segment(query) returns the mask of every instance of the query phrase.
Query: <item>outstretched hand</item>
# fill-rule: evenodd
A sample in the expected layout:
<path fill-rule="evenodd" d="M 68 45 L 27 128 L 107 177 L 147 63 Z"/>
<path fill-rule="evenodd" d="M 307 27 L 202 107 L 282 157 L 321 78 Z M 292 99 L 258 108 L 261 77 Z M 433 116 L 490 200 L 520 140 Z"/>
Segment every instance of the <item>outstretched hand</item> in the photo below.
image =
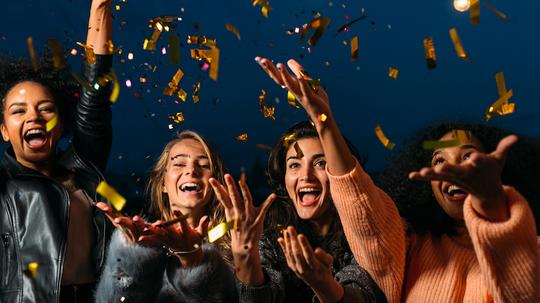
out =
<path fill-rule="evenodd" d="M 255 59 L 266 73 L 279 85 L 283 88 L 291 92 L 303 107 L 313 122 L 320 120 L 320 115 L 323 114 L 330 118 L 331 114 L 331 110 L 328 96 L 323 88 L 319 86 L 313 87 L 312 88 L 308 81 L 312 79 L 298 62 L 293 59 L 288 60 L 287 64 L 295 76 L 291 75 L 284 64 L 278 63 L 276 67 L 271 61 L 266 58 L 256 57 Z"/>
<path fill-rule="evenodd" d="M 95 206 L 103 212 L 112 223 L 116 227 L 122 232 L 126 240 L 132 244 L 138 242 L 139 237 L 141 236 L 145 228 L 149 226 L 140 216 L 135 216 L 131 218 L 123 215 L 119 212 L 115 211 L 111 206 L 107 204 L 102 202 L 98 202 Z"/>
<path fill-rule="evenodd" d="M 426 167 L 418 171 L 409 173 L 409 179 L 422 181 L 443 180 L 455 184 L 462 188 L 469 194 L 473 204 L 473 208 L 483 217 L 495 221 L 501 221 L 507 219 L 508 215 L 507 207 L 502 184 L 501 175 L 506 161 L 506 157 L 510 149 L 518 140 L 517 136 L 511 135 L 502 139 L 494 152 L 488 154 L 480 152 L 473 152 L 468 159 L 456 165 L 447 163 L 431 167 Z"/>

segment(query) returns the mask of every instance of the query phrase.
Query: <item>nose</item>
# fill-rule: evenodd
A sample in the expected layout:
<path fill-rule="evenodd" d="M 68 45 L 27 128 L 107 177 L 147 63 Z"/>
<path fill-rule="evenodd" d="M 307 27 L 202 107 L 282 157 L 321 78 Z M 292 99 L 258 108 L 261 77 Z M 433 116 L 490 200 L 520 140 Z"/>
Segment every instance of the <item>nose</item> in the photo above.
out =
<path fill-rule="evenodd" d="M 188 164 L 185 171 L 186 175 L 197 176 L 199 176 L 200 172 L 200 171 L 199 167 L 195 164 Z"/>
<path fill-rule="evenodd" d="M 40 121 L 44 120 L 40 113 L 38 109 L 31 107 L 29 107 L 26 113 L 27 121 L 27 122 L 31 122 Z"/>
<path fill-rule="evenodd" d="M 311 180 L 313 177 L 313 171 L 311 166 L 309 165 L 304 165 L 306 166 L 302 166 L 300 170 L 300 181 L 304 181 L 305 182 Z"/>

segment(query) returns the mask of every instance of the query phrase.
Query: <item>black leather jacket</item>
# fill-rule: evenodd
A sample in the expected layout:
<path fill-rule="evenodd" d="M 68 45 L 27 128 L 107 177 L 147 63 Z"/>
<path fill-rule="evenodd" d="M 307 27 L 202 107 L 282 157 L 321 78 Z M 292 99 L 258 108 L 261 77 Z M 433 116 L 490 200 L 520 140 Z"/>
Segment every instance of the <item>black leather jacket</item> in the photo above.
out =
<path fill-rule="evenodd" d="M 58 302 L 62 278 L 64 257 L 66 253 L 70 203 L 68 193 L 60 183 L 20 164 L 16 160 L 10 147 L 5 153 L 0 166 L 0 302 Z M 103 178 L 101 173 L 104 169 L 108 158 L 112 141 L 111 112 L 108 97 L 111 90 L 89 91 L 83 88 L 80 100 L 76 107 L 73 143 L 66 151 L 58 155 L 57 163 L 73 173 L 77 185 L 96 201 L 103 201 L 96 195 L 96 187 Z M 104 263 L 106 245 L 111 232 L 111 226 L 102 212 L 94 208 L 93 214 L 94 242 L 93 258 L 96 271 L 96 275 L 100 273 Z M 110 56 L 97 56 L 97 63 L 85 66 L 85 77 L 91 85 L 102 75 L 110 71 L 112 61 Z M 33 279 L 26 272 L 29 262 L 38 262 L 37 276 Z"/>

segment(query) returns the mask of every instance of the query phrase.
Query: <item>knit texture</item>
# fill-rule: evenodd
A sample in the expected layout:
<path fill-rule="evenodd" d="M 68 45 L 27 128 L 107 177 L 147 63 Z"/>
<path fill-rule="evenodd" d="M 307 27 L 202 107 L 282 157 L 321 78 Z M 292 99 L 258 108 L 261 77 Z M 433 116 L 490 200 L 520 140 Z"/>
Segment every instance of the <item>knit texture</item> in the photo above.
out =
<path fill-rule="evenodd" d="M 497 223 L 487 221 L 478 216 L 472 207 L 470 199 L 466 199 L 464 205 L 464 219 L 470 236 L 452 237 L 447 236 L 435 237 L 428 234 L 405 236 L 405 226 L 392 199 L 378 188 L 357 163 L 351 172 L 342 176 L 333 176 L 329 173 L 332 196 L 342 222 L 345 233 L 355 257 L 365 268 L 385 293 L 389 302 L 540 302 L 540 262 L 538 241 L 534 219 L 526 201 L 515 189 L 505 186 L 504 189 L 511 217 L 506 221 Z"/>

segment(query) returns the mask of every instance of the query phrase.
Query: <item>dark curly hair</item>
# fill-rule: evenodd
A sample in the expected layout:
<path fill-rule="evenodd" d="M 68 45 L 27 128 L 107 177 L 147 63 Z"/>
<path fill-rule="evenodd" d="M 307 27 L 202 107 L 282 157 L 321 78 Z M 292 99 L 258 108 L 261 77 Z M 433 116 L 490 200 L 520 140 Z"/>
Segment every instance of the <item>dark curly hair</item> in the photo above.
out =
<path fill-rule="evenodd" d="M 30 81 L 38 83 L 44 86 L 51 94 L 57 106 L 60 118 L 64 125 L 64 130 L 69 130 L 73 122 L 71 113 L 73 110 L 80 94 L 80 85 L 76 82 L 67 69 L 58 70 L 54 68 L 52 57 L 48 54 L 51 52 L 45 51 L 42 57 L 38 59 L 38 70 L 35 72 L 30 61 L 26 59 L 16 58 L 11 58 L 0 54 L 0 124 L 3 123 L 3 116 L 4 112 L 5 98 L 13 87 L 22 82 Z"/>
<path fill-rule="evenodd" d="M 416 171 L 426 166 L 431 166 L 432 151 L 422 149 L 422 142 L 428 140 L 438 140 L 447 133 L 453 130 L 461 130 L 470 131 L 481 143 L 485 152 L 489 153 L 495 150 L 500 140 L 510 133 L 497 128 L 482 124 L 461 122 L 456 123 L 438 122 L 416 133 L 402 152 L 393 158 L 390 165 L 378 178 L 379 185 L 395 202 L 402 217 L 406 219 L 409 226 L 409 232 L 422 234 L 430 233 L 436 236 L 440 236 L 445 234 L 452 235 L 456 233 L 457 222 L 445 213 L 436 201 L 429 182 L 421 182 L 409 180 L 408 175 L 411 171 Z M 540 150 L 528 139 L 520 136 L 520 140 L 510 149 L 502 175 L 503 184 L 513 186 L 527 199 L 537 221 L 540 216 L 540 165 Z M 539 229 L 537 224 L 537 234 Z"/>

